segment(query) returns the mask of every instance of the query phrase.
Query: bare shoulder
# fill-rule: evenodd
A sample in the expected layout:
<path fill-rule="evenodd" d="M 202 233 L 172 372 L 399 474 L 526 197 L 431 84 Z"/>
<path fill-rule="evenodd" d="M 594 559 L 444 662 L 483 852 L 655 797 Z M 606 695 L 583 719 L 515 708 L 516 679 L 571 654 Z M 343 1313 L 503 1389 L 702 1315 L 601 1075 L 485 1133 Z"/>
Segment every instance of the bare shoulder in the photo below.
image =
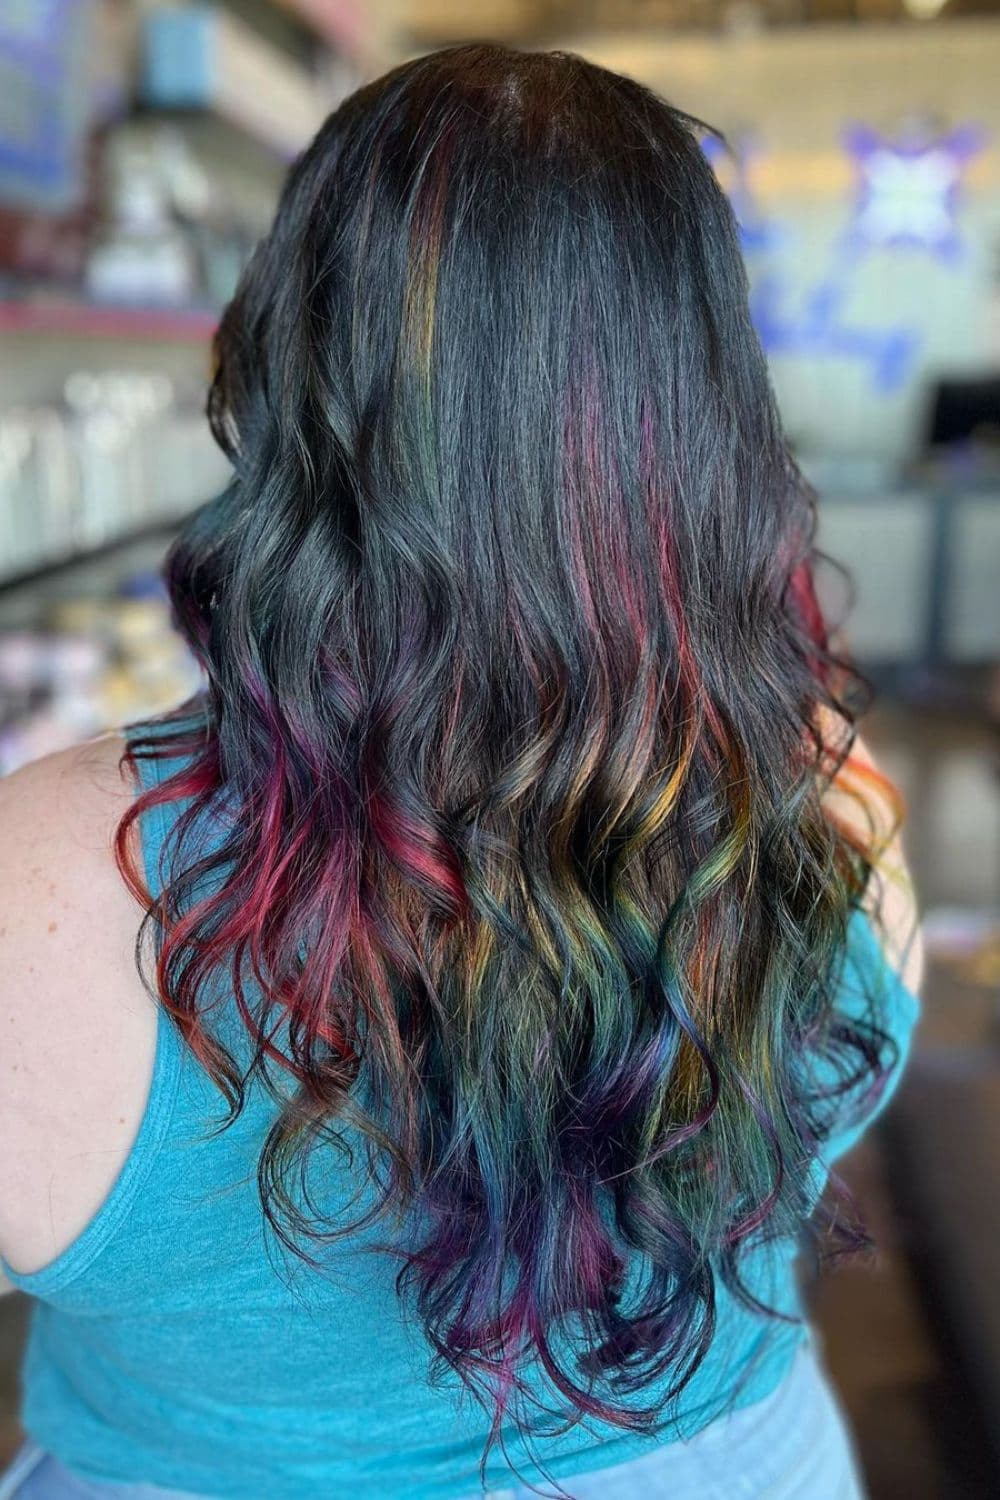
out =
<path fill-rule="evenodd" d="M 113 1164 L 122 1145 L 127 1148 L 142 1109 L 155 1040 L 155 1010 L 136 972 L 133 948 L 143 913 L 120 876 L 111 847 L 119 820 L 137 793 L 128 771 L 119 767 L 125 741 L 110 734 L 44 758 L 0 780 L 0 1024 L 5 1038 L 0 1060 L 0 1126 L 6 1146 L 0 1157 L 0 1251 L 17 1269 L 32 1270 L 60 1252 L 96 1209 L 108 1185 L 92 1165 L 102 1159 Z"/>
<path fill-rule="evenodd" d="M 67 831 L 62 819 L 68 804 L 72 806 L 77 825 L 81 816 L 87 816 L 90 822 L 108 812 L 110 802 L 126 803 L 136 794 L 130 776 L 120 765 L 126 742 L 120 734 L 108 733 L 29 762 L 21 768 L 0 778 L 0 812 L 6 827 L 13 827 L 17 817 L 42 819 L 57 831 Z"/>
<path fill-rule="evenodd" d="M 111 849 L 118 821 L 136 794 L 128 771 L 118 769 L 125 742 L 119 735 L 108 735 L 45 757 L 0 780 L 0 998 L 11 1004 L 11 966 L 31 960 L 30 973 L 44 973 L 51 980 L 67 962 L 79 976 L 124 923 L 133 929 L 141 914 L 119 875 Z"/>
<path fill-rule="evenodd" d="M 866 898 L 866 906 L 871 911 L 890 962 L 897 968 L 906 986 L 916 994 L 922 985 L 925 961 L 918 902 L 905 845 L 905 808 L 865 739 L 859 735 L 854 738 L 850 754 L 824 796 L 824 806 L 839 826 L 858 835 L 875 848 L 874 873 Z M 838 744 L 845 731 L 842 721 L 830 719 L 825 726 L 828 745 Z"/>

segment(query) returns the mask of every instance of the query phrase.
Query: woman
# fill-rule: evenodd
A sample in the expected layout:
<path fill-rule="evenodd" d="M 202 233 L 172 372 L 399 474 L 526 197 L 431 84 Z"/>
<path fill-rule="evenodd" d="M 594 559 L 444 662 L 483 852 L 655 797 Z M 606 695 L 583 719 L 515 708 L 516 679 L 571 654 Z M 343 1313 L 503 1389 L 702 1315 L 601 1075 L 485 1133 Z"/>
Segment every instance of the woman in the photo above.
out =
<path fill-rule="evenodd" d="M 813 500 L 787 453 L 748 308 L 734 222 L 689 120 L 632 82 L 570 57 L 474 45 L 408 62 L 347 100 L 292 169 L 271 232 L 253 258 L 219 329 L 208 415 L 235 479 L 175 542 L 166 570 L 177 621 L 205 669 L 206 691 L 174 713 L 27 768 L 3 785 L 4 1002 L 9 1013 L 0 1238 L 9 1279 L 36 1297 L 24 1382 L 25 1445 L 1 1494 L 32 1500 L 108 1495 L 449 1500 L 490 1495 L 851 1497 L 861 1493 L 849 1441 L 796 1297 L 794 1260 L 807 1228 L 818 1246 L 859 1239 L 826 1177 L 895 1087 L 915 1016 L 920 960 L 890 792 L 855 736 L 851 673 L 830 652 L 812 586 Z"/>

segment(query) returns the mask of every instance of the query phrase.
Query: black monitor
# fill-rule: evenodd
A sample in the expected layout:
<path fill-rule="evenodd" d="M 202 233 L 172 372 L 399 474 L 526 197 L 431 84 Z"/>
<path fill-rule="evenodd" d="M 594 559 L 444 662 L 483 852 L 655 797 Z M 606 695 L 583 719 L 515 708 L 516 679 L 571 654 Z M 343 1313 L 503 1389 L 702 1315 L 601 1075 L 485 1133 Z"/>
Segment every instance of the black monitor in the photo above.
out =
<path fill-rule="evenodd" d="M 926 441 L 929 448 L 938 448 L 966 441 L 975 434 L 989 435 L 989 440 L 1000 444 L 1000 374 L 972 379 L 949 379 L 938 382 L 934 389 L 930 409 Z"/>

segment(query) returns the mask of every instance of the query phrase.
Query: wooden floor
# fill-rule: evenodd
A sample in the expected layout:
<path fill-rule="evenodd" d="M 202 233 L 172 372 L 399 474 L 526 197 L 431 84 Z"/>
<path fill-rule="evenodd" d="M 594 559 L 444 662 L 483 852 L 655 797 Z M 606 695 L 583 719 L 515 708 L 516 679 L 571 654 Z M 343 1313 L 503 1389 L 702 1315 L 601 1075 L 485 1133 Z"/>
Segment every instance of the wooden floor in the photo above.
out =
<path fill-rule="evenodd" d="M 27 1321 L 27 1300 L 19 1294 L 9 1294 L 0 1298 L 0 1463 L 6 1463 L 21 1437 L 16 1418 L 17 1400 L 17 1372 Z"/>
<path fill-rule="evenodd" d="M 880 1130 L 864 1141 L 844 1164 L 843 1173 L 879 1249 L 873 1262 L 831 1272 L 809 1291 L 830 1372 L 852 1425 L 871 1500 L 983 1500 L 1000 1495 L 1000 1478 L 993 1472 L 975 1398 L 934 1315 L 919 1269 L 926 1227 L 908 1217 L 889 1137 Z M 874 720 L 868 738 L 910 799 L 909 849 L 925 909 L 946 905 L 997 906 L 1000 863 L 1000 795 L 994 743 L 984 730 L 914 714 L 884 713 Z M 994 1046 L 1000 1005 L 996 991 L 931 960 L 924 996 L 924 1011 L 917 1046 L 980 1047 L 991 1027 Z M 0 1459 L 10 1452 L 16 1440 L 16 1367 L 26 1317 L 23 1298 L 0 1298 Z"/>
<path fill-rule="evenodd" d="M 810 1295 L 814 1321 L 821 1331 L 827 1366 L 851 1425 L 871 1500 L 991 1500 L 1000 1493 L 987 1456 L 985 1436 L 963 1381 L 941 1348 L 912 1265 L 911 1249 L 919 1246 L 921 1227 L 907 1222 L 894 1200 L 889 1157 L 880 1133 L 857 1147 L 843 1174 L 856 1198 L 858 1208 L 878 1244 L 873 1262 L 827 1273 Z"/>

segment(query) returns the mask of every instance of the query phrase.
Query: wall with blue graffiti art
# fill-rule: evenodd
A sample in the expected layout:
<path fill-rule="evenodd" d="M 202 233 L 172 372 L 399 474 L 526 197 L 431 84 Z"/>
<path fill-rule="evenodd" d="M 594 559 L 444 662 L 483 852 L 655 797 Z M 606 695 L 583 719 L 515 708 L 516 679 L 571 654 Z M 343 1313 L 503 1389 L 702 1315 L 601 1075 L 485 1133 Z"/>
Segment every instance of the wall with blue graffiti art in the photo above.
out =
<path fill-rule="evenodd" d="M 725 39 L 648 37 L 601 45 L 601 60 L 641 78 L 724 133 L 726 145 L 706 135 L 705 147 L 733 202 L 742 230 L 756 320 L 786 419 L 801 454 L 852 456 L 890 465 L 916 450 L 925 426 L 930 388 L 937 378 L 1000 368 L 1000 24 L 986 19 L 927 29 L 918 25 L 812 28 Z"/>

